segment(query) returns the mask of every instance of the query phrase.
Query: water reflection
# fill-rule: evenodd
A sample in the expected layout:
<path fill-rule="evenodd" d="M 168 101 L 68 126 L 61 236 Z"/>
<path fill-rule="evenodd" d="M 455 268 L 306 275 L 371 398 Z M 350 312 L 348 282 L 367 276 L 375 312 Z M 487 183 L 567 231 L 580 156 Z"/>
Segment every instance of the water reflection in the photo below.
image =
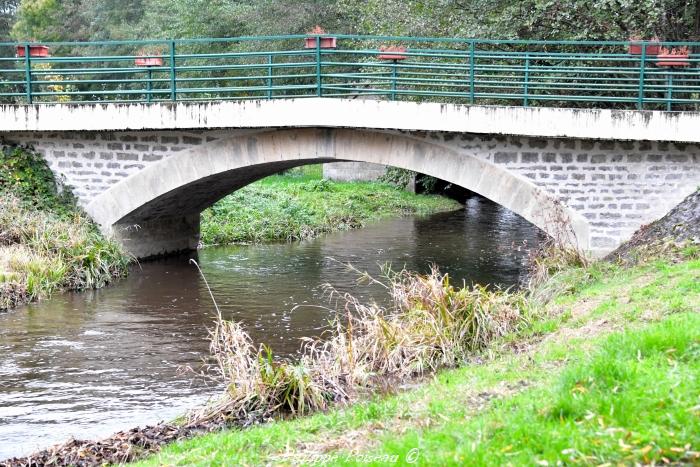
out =
<path fill-rule="evenodd" d="M 105 436 L 120 429 L 171 418 L 219 391 L 178 372 L 179 367 L 198 364 L 207 352 L 206 328 L 213 320 L 213 308 L 204 284 L 185 256 L 146 264 L 116 286 L 84 294 L 68 294 L 0 316 L 0 458 L 23 454 L 73 436 L 79 438 Z M 427 271 L 433 262 L 457 281 L 512 285 L 519 281 L 524 253 L 517 245 L 537 243 L 537 230 L 519 217 L 481 198 L 471 198 L 464 210 L 422 218 L 405 218 L 378 223 L 361 230 L 335 234 L 303 243 L 210 248 L 199 252 L 198 258 L 225 316 L 243 321 L 256 341 L 269 343 L 277 353 L 293 353 L 298 347 L 300 337 L 319 334 L 329 317 L 321 286 L 324 282 L 366 299 L 387 300 L 379 286 L 357 286 L 356 277 L 341 264 L 347 262 L 378 276 L 382 264 L 391 263 L 393 267 Z"/>

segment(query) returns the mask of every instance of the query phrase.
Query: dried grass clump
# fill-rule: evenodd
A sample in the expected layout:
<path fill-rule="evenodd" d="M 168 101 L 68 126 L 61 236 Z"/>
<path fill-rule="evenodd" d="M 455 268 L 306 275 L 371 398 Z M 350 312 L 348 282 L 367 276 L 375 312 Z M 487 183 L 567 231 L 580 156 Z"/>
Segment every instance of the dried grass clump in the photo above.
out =
<path fill-rule="evenodd" d="M 592 263 L 591 259 L 581 246 L 575 230 L 563 204 L 557 202 L 555 209 L 543 211 L 537 214 L 544 219 L 544 223 L 548 226 L 547 231 L 550 235 L 547 240 L 541 243 L 538 249 L 531 251 L 529 259 L 529 271 L 527 279 L 524 285 L 528 293 L 528 298 L 535 303 L 544 304 L 559 292 L 564 292 L 567 285 L 572 283 L 568 280 L 572 273 L 585 275 Z M 537 197 L 543 195 L 537 193 Z"/>
<path fill-rule="evenodd" d="M 559 292 L 566 292 L 561 287 L 570 286 L 575 283 L 569 280 L 570 274 L 583 273 L 591 266 L 592 261 L 581 249 L 549 239 L 542 244 L 538 250 L 531 253 L 529 260 L 529 270 L 526 287 L 530 299 L 537 303 L 542 304 L 546 303 Z"/>
<path fill-rule="evenodd" d="M 283 413 L 299 415 L 327 409 L 330 405 L 352 401 L 360 395 L 378 391 L 388 382 L 399 383 L 444 367 L 455 366 L 492 341 L 526 323 L 528 314 L 527 302 L 523 293 L 505 293 L 479 286 L 456 288 L 450 284 L 449 277 L 435 268 L 426 276 L 405 271 L 387 274 L 385 286 L 393 299 L 393 306 L 387 309 L 374 304 L 364 304 L 348 294 L 340 294 L 328 285 L 327 292 L 341 307 L 328 332 L 319 338 L 305 340 L 300 356 L 295 362 L 275 359 L 270 348 L 263 346 L 256 348 L 240 324 L 222 319 L 220 313 L 212 330 L 210 349 L 214 360 L 213 371 L 228 384 L 225 396 L 218 403 L 190 415 L 189 424 L 224 417 L 236 420 L 261 420 Z"/>

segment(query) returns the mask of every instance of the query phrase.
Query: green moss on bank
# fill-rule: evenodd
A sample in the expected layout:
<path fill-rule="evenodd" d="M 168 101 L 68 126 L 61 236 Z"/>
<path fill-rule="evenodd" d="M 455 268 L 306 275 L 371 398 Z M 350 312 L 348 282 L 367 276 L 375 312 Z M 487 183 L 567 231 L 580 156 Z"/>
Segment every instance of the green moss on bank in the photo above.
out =
<path fill-rule="evenodd" d="M 29 301 L 48 296 L 59 290 L 78 290 L 102 287 L 117 277 L 126 274 L 130 259 L 116 243 L 102 236 L 95 225 L 77 206 L 69 190 L 59 190 L 51 172 L 41 156 L 25 148 L 7 147 L 0 151 L 0 311 L 8 309 Z"/>
<path fill-rule="evenodd" d="M 440 196 L 416 195 L 388 184 L 375 182 L 336 182 L 322 179 L 321 166 L 310 166 L 289 171 L 285 174 L 272 176 L 247 186 L 218 202 L 202 214 L 201 230 L 203 244 L 252 243 L 274 241 L 286 241 L 312 238 L 324 233 L 361 227 L 368 222 L 388 217 L 415 214 L 421 215 L 460 208 L 459 203 Z"/>
<path fill-rule="evenodd" d="M 140 465 L 251 465 L 311 463 L 357 465 L 405 464 L 414 459 L 417 465 L 532 465 L 675 462 L 694 463 L 700 456 L 700 260 L 687 259 L 677 263 L 659 261 L 629 269 L 607 266 L 604 274 L 588 276 L 583 283 L 580 275 L 570 275 L 579 284 L 562 292 L 540 312 L 528 329 L 498 342 L 482 355 L 484 361 L 445 371 L 415 389 L 309 417 L 206 435 L 165 447 L 162 453 L 144 461 Z"/>

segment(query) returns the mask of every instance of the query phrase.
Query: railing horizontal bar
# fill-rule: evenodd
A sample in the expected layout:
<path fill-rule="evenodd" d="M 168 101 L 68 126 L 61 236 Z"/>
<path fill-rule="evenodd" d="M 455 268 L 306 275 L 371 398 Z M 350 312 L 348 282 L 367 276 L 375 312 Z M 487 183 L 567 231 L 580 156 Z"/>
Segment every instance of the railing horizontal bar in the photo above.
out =
<path fill-rule="evenodd" d="M 197 59 L 220 58 L 259 57 L 264 57 L 271 56 L 275 57 L 284 56 L 314 56 L 314 52 L 307 50 L 292 50 L 288 51 L 265 51 L 243 52 L 202 53 L 180 54 L 175 55 L 177 60 L 186 59 Z"/>
<path fill-rule="evenodd" d="M 371 67 L 391 68 L 392 66 L 396 66 L 398 69 L 405 68 L 414 68 L 423 69 L 427 68 L 436 69 L 444 69 L 467 70 L 469 68 L 467 64 L 462 65 L 454 64 L 445 65 L 443 64 L 423 64 L 423 65 L 411 63 L 409 64 L 403 63 L 399 65 L 396 65 L 391 62 L 380 62 L 375 62 L 322 62 L 322 66 L 326 67 L 329 66 L 336 66 Z"/>
<path fill-rule="evenodd" d="M 70 74 L 74 75 L 89 74 L 111 74 L 118 73 L 122 74 L 129 73 L 145 73 L 149 71 L 142 67 L 131 67 L 127 68 L 95 68 L 73 69 L 69 68 L 65 69 L 33 70 L 32 73 L 37 75 L 48 74 L 53 75 L 57 74 L 66 75 Z M 257 64 L 255 65 L 218 65 L 206 67 L 198 67 L 194 66 L 190 67 L 177 67 L 177 71 L 197 71 L 216 70 L 220 71 L 246 69 L 267 69 L 268 65 Z M 313 62 L 300 62 L 302 63 L 277 64 L 272 67 L 275 69 L 305 67 L 314 66 Z M 154 67 L 150 69 L 152 73 L 169 73 L 170 67 Z"/>
<path fill-rule="evenodd" d="M 153 78 L 149 80 L 148 78 L 142 78 L 138 79 L 113 79 L 99 80 L 95 79 L 77 80 L 64 80 L 60 79 L 48 80 L 32 80 L 32 85 L 66 85 L 89 84 L 119 84 L 142 83 L 168 83 L 171 81 L 166 78 Z"/>
<path fill-rule="evenodd" d="M 315 89 L 317 84 L 311 84 L 309 85 L 295 85 L 275 86 L 271 87 L 265 86 L 233 87 L 203 88 L 204 87 L 196 88 L 181 88 L 177 90 L 178 93 L 182 93 L 189 92 L 189 93 L 196 92 L 204 93 L 209 92 L 236 91 L 236 92 L 247 91 L 266 90 L 270 89 L 275 90 L 284 90 Z"/>
<path fill-rule="evenodd" d="M 65 96 L 76 95 L 105 95 L 136 94 L 144 94 L 148 92 L 144 89 L 120 89 L 116 90 L 100 90 L 78 91 L 71 91 L 67 90 L 63 91 L 38 91 L 32 92 L 32 96 L 60 96 L 67 95 Z M 170 89 L 152 89 L 150 93 L 170 93 Z"/>
<path fill-rule="evenodd" d="M 223 81 L 232 80 L 234 81 L 243 80 L 269 79 L 269 75 L 252 75 L 250 76 L 227 76 L 213 77 L 215 76 L 207 77 L 193 77 L 189 78 L 177 77 L 177 83 L 184 82 L 211 81 Z M 316 78 L 316 74 L 308 73 L 307 74 L 293 75 L 274 75 L 274 79 L 278 81 L 282 79 Z"/>
<path fill-rule="evenodd" d="M 219 70 L 255 69 L 266 69 L 270 66 L 266 64 L 256 64 L 252 65 L 219 65 L 197 66 L 177 66 L 177 71 L 196 71 Z M 296 62 L 292 63 L 275 64 L 273 68 L 291 68 L 312 67 L 316 66 L 315 62 Z"/>

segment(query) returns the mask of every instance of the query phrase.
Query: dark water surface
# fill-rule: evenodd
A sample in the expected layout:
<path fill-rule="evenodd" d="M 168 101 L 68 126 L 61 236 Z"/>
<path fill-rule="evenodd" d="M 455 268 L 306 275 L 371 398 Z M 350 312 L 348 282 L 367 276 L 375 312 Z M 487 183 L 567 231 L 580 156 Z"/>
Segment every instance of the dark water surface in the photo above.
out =
<path fill-rule="evenodd" d="M 198 364 L 207 353 L 206 328 L 212 321 L 214 310 L 203 282 L 185 257 L 146 263 L 117 285 L 89 293 L 67 294 L 0 316 L 0 459 L 30 452 L 67 439 L 101 437 L 126 428 L 170 419 L 221 391 L 177 372 L 179 367 Z M 329 235 L 303 243 L 209 248 L 199 252 L 198 259 L 226 316 L 244 322 L 257 342 L 268 342 L 276 353 L 294 353 L 301 337 L 318 335 L 330 316 L 328 311 L 317 305 L 326 305 L 321 285 L 328 282 L 338 289 L 380 301 L 387 300 L 380 288 L 356 285 L 357 274 L 348 271 L 341 263 L 349 262 L 361 270 L 379 274 L 379 264 L 390 263 L 396 268 L 427 271 L 433 262 L 458 281 L 511 285 L 518 283 L 525 253 L 517 246 L 536 243 L 538 231 L 516 215 L 484 199 L 471 198 L 464 210 L 421 218 L 405 218 L 380 222 L 360 230 Z"/>

